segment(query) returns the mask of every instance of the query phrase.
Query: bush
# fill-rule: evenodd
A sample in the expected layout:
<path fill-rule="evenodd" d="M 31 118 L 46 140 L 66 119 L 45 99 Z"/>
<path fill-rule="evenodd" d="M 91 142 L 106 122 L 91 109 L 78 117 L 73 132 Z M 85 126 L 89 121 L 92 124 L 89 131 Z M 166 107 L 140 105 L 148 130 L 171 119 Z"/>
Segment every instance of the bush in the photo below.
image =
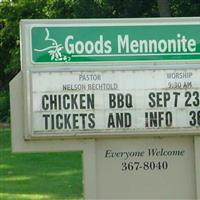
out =
<path fill-rule="evenodd" d="M 8 123 L 9 121 L 9 110 L 10 112 L 9 107 L 9 92 L 5 90 L 0 90 L 0 122 L 4 123 Z"/>

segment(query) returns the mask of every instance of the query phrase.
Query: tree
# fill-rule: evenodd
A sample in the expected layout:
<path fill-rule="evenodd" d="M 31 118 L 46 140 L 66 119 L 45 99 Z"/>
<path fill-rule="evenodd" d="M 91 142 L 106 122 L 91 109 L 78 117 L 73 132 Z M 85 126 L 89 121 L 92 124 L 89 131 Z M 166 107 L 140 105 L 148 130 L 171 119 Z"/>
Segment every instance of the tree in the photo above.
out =
<path fill-rule="evenodd" d="M 171 16 L 200 16 L 200 0 L 125 0 L 28 0 L 4 0 L 0 2 L 0 122 L 3 118 L 4 121 L 8 120 L 9 113 L 8 92 L 8 82 L 20 71 L 20 50 L 19 27 L 19 21 L 22 19 L 43 19 L 54 18 L 52 19 L 61 18 L 129 18 L 150 17 L 169 16 L 171 12 Z"/>
<path fill-rule="evenodd" d="M 200 1 L 198 0 L 169 0 L 169 4 L 171 12 L 171 16 L 174 17 L 185 17 L 200 16 Z"/>

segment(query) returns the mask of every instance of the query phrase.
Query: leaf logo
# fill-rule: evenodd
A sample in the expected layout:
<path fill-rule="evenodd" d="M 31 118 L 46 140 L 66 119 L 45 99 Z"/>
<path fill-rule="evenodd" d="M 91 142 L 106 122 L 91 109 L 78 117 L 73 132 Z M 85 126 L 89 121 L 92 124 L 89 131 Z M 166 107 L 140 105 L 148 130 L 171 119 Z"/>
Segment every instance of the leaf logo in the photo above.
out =
<path fill-rule="evenodd" d="M 44 40 L 47 41 L 52 41 L 51 46 L 45 47 L 47 48 L 39 49 L 34 49 L 34 51 L 39 52 L 43 52 L 47 51 L 49 55 L 50 56 L 52 61 L 69 61 L 69 57 L 68 59 L 67 56 L 63 56 L 61 52 L 64 47 L 63 48 L 62 44 L 58 44 L 56 40 L 52 38 L 50 38 L 49 30 L 46 28 L 45 27 L 46 35 L 46 36 Z"/>

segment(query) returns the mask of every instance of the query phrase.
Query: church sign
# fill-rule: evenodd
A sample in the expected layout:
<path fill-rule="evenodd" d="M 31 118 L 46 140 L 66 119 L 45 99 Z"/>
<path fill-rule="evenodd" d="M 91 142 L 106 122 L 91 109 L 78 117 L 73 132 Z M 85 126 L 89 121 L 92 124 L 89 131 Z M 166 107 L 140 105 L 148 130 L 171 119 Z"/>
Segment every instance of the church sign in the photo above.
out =
<path fill-rule="evenodd" d="M 198 109 L 200 105 L 200 70 L 159 70 L 155 71 L 149 70 L 145 71 L 120 71 L 76 72 L 33 72 L 31 79 L 31 87 L 30 97 L 32 100 L 31 112 L 32 136 L 48 135 L 51 136 L 63 136 L 88 135 L 92 136 L 99 135 L 132 135 L 150 132 L 174 132 L 178 130 L 189 132 L 199 130 L 200 124 L 200 110 Z"/>

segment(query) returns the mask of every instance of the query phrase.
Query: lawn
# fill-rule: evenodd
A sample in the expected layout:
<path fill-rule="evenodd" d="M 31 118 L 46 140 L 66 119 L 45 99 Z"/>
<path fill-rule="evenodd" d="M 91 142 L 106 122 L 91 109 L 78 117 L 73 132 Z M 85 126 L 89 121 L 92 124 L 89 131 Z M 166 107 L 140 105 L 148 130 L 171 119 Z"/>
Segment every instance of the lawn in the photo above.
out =
<path fill-rule="evenodd" d="M 78 200 L 83 199 L 82 169 L 82 163 L 81 152 L 48 153 L 37 153 L 17 154 L 11 153 L 10 138 L 10 129 L 0 129 L 0 199 L 5 200 L 58 200 L 56 199 L 65 200 L 76 199 Z"/>

